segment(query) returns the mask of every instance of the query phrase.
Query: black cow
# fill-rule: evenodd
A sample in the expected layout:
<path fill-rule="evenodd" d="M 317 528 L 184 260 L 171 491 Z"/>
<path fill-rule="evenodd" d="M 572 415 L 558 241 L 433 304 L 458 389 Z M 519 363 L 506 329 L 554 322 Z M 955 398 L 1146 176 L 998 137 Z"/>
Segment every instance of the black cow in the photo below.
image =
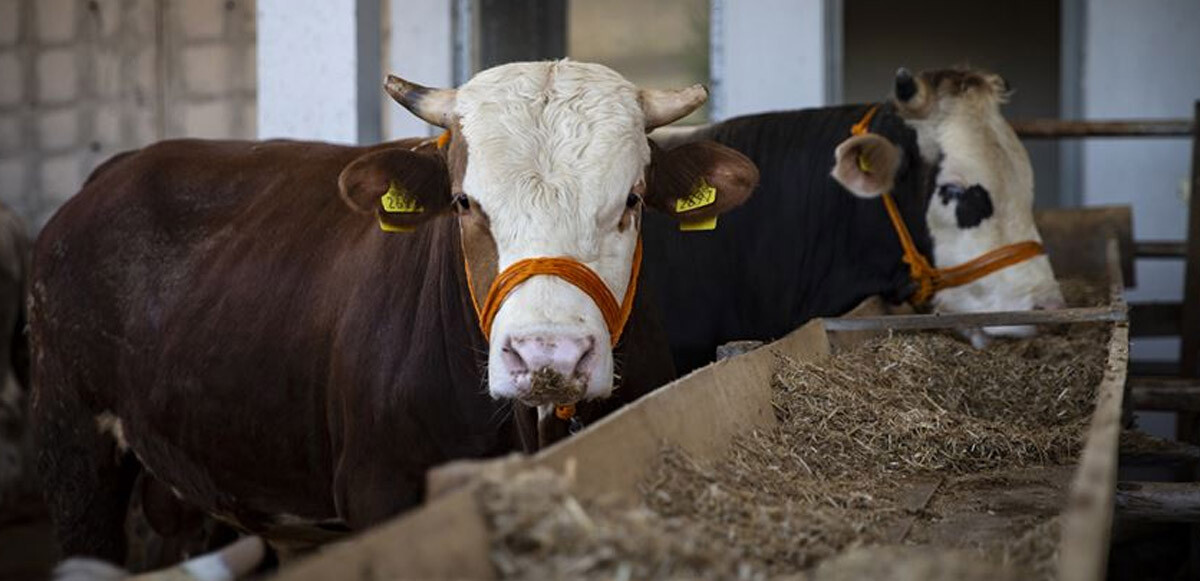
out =
<path fill-rule="evenodd" d="M 859 105 L 770 113 L 737 118 L 710 126 L 664 134 L 658 141 L 666 148 L 695 139 L 712 139 L 750 156 L 761 172 L 761 185 L 747 205 L 723 217 L 713 232 L 680 232 L 675 224 L 649 216 L 646 231 L 648 277 L 662 306 L 678 371 L 682 373 L 711 361 L 717 345 L 733 340 L 778 338 L 813 317 L 840 315 L 873 294 L 902 302 L 915 291 L 897 235 L 878 196 L 889 188 L 919 250 L 939 267 L 961 264 L 998 247 L 1029 240 L 1040 241 L 1032 216 L 1032 172 L 1026 152 L 999 111 L 1008 91 L 1001 77 L 977 71 L 941 69 L 914 77 L 901 68 L 891 102 L 875 105 Z M 1062 298 L 1045 255 L 993 273 L 965 286 L 943 290 L 933 297 L 933 308 L 940 311 L 1016 310 L 1061 307 Z M 986 334 L 1028 334 L 1030 328 L 989 328 L 972 332 L 972 339 L 983 344 Z M 870 134 L 852 138 L 852 127 L 866 118 Z M 859 156 L 877 161 L 869 174 L 859 166 Z"/>

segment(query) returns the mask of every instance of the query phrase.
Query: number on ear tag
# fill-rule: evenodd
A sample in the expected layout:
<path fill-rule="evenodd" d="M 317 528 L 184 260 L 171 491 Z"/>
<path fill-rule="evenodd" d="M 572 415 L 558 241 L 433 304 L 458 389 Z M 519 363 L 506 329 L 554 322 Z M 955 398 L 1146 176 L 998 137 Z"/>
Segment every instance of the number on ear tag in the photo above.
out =
<path fill-rule="evenodd" d="M 382 209 L 388 213 L 410 214 L 421 213 L 425 210 L 418 204 L 417 200 L 404 189 L 398 186 L 395 182 L 390 182 L 388 191 L 380 198 Z"/>
<path fill-rule="evenodd" d="M 716 202 L 717 192 L 716 188 L 710 185 L 704 178 L 700 178 L 690 193 L 685 197 L 676 199 L 675 212 L 680 213 L 711 205 Z"/>
<path fill-rule="evenodd" d="M 680 230 L 685 232 L 694 231 L 710 231 L 716 228 L 718 216 L 713 216 L 710 218 L 692 222 L 681 222 L 679 226 Z"/>

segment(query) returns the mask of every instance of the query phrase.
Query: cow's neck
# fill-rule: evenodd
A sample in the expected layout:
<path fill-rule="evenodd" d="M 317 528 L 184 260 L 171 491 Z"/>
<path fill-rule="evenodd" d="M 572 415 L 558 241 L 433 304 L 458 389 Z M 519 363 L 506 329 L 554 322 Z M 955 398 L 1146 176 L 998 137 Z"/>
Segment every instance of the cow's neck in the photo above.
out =
<path fill-rule="evenodd" d="M 921 144 L 916 134 L 896 113 L 894 106 L 889 103 L 881 105 L 869 131 L 881 135 L 899 146 L 904 155 L 891 195 L 899 210 L 903 223 L 919 252 L 927 257 L 932 257 L 933 243 L 926 217 L 937 173 L 937 163 L 931 163 L 921 155 Z M 871 199 L 865 211 L 870 215 L 857 217 L 870 224 L 874 232 L 880 215 L 884 216 L 885 226 L 867 238 L 879 246 L 890 260 L 890 266 L 879 271 L 886 281 L 886 290 L 878 293 L 895 302 L 906 300 L 916 288 L 909 275 L 909 266 L 903 261 L 904 253 L 897 227 L 887 215 L 883 200 Z"/>

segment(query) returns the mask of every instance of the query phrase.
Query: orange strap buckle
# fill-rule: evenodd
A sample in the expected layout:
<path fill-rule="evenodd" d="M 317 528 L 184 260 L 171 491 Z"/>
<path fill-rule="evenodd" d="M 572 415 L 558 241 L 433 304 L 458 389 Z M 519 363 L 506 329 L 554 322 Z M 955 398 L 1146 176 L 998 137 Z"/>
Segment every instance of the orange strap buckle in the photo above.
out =
<path fill-rule="evenodd" d="M 1007 245 L 994 249 L 964 263 L 951 267 L 937 268 L 918 250 L 891 194 L 887 191 L 882 197 L 890 220 L 900 240 L 904 252 L 903 261 L 909 265 L 910 277 L 918 286 L 909 301 L 916 305 L 924 304 L 941 290 L 966 285 L 987 275 L 1045 253 L 1042 244 L 1035 241 L 1025 241 Z M 858 136 L 869 132 L 869 124 L 879 106 L 874 104 L 860 121 L 850 128 L 852 135 Z"/>

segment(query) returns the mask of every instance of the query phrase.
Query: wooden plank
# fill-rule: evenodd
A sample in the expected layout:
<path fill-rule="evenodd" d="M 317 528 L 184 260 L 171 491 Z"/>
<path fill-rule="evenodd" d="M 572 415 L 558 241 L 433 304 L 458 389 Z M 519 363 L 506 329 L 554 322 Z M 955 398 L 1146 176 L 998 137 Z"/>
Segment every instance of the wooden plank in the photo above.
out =
<path fill-rule="evenodd" d="M 1122 272 L 1126 286 L 1136 286 L 1134 267 L 1134 244 L 1132 234 L 1132 211 L 1129 205 L 1114 205 L 1084 208 L 1068 208 L 1039 210 L 1035 212 L 1035 221 L 1056 276 L 1060 278 L 1094 279 L 1098 273 L 1107 272 L 1107 243 L 1110 238 L 1117 238 L 1119 245 Z"/>
<path fill-rule="evenodd" d="M 1164 337 L 1179 336 L 1181 332 L 1181 321 L 1183 314 L 1182 304 L 1177 302 L 1147 302 L 1130 304 L 1131 337 Z"/>
<path fill-rule="evenodd" d="M 1152 240 L 1145 240 L 1141 241 L 1136 241 L 1134 252 L 1136 258 L 1177 258 L 1181 259 L 1186 257 L 1186 242 L 1180 241 Z"/>
<path fill-rule="evenodd" d="M 1191 378 L 1131 377 L 1129 381 L 1129 395 L 1132 407 L 1138 410 L 1181 411 L 1200 412 L 1200 379 Z"/>
<path fill-rule="evenodd" d="M 317 553 L 286 566 L 272 579 L 284 581 L 323 581 L 331 579 L 490 579 L 496 576 L 489 558 L 490 539 L 484 516 L 476 500 L 478 480 L 391 521 L 342 542 L 326 546 Z"/>
<path fill-rule="evenodd" d="M 1098 307 L 1074 308 L 1049 311 L 1008 311 L 963 313 L 898 315 L 831 319 L 826 321 L 826 328 L 831 331 L 908 330 L 1024 325 L 1067 324 L 1099 322 L 1124 322 L 1127 316 L 1124 307 Z"/>
<path fill-rule="evenodd" d="M 1175 440 L 1170 440 L 1134 431 L 1126 430 L 1122 436 L 1120 448 L 1121 463 L 1123 467 L 1128 464 L 1167 463 L 1176 463 L 1183 462 L 1194 463 L 1200 460 L 1200 447 Z"/>
<path fill-rule="evenodd" d="M 1047 138 L 1051 139 L 1064 138 L 1099 137 L 1183 137 L 1192 135 L 1193 124 L 1191 119 L 1157 120 L 1113 120 L 1087 121 L 1044 119 L 1014 120 L 1011 125 L 1020 138 Z"/>
<path fill-rule="evenodd" d="M 944 481 L 944 477 L 937 477 L 930 480 L 920 482 L 900 494 L 899 502 L 900 506 L 906 513 L 905 517 L 883 535 L 892 544 L 902 544 L 916 522 L 922 516 L 921 512 L 928 507 L 930 502 Z"/>
<path fill-rule="evenodd" d="M 1126 380 L 1129 350 L 1128 323 L 1115 323 L 1109 342 L 1105 374 L 1097 390 L 1096 406 L 1070 491 L 1067 507 L 1064 513 L 1059 550 L 1058 574 L 1061 581 L 1098 581 L 1105 577 L 1112 520 L 1114 491 L 1118 464 L 1118 450 L 1121 428 L 1122 402 Z M 1123 307 L 1125 303 L 1120 292 L 1124 285 L 1117 263 L 1119 253 L 1116 242 L 1109 243 L 1111 299 L 1114 306 Z"/>
<path fill-rule="evenodd" d="M 1192 482 L 1122 482 L 1117 484 L 1115 496 L 1115 509 L 1118 517 L 1124 520 L 1139 521 L 1200 523 L 1200 483 Z"/>

